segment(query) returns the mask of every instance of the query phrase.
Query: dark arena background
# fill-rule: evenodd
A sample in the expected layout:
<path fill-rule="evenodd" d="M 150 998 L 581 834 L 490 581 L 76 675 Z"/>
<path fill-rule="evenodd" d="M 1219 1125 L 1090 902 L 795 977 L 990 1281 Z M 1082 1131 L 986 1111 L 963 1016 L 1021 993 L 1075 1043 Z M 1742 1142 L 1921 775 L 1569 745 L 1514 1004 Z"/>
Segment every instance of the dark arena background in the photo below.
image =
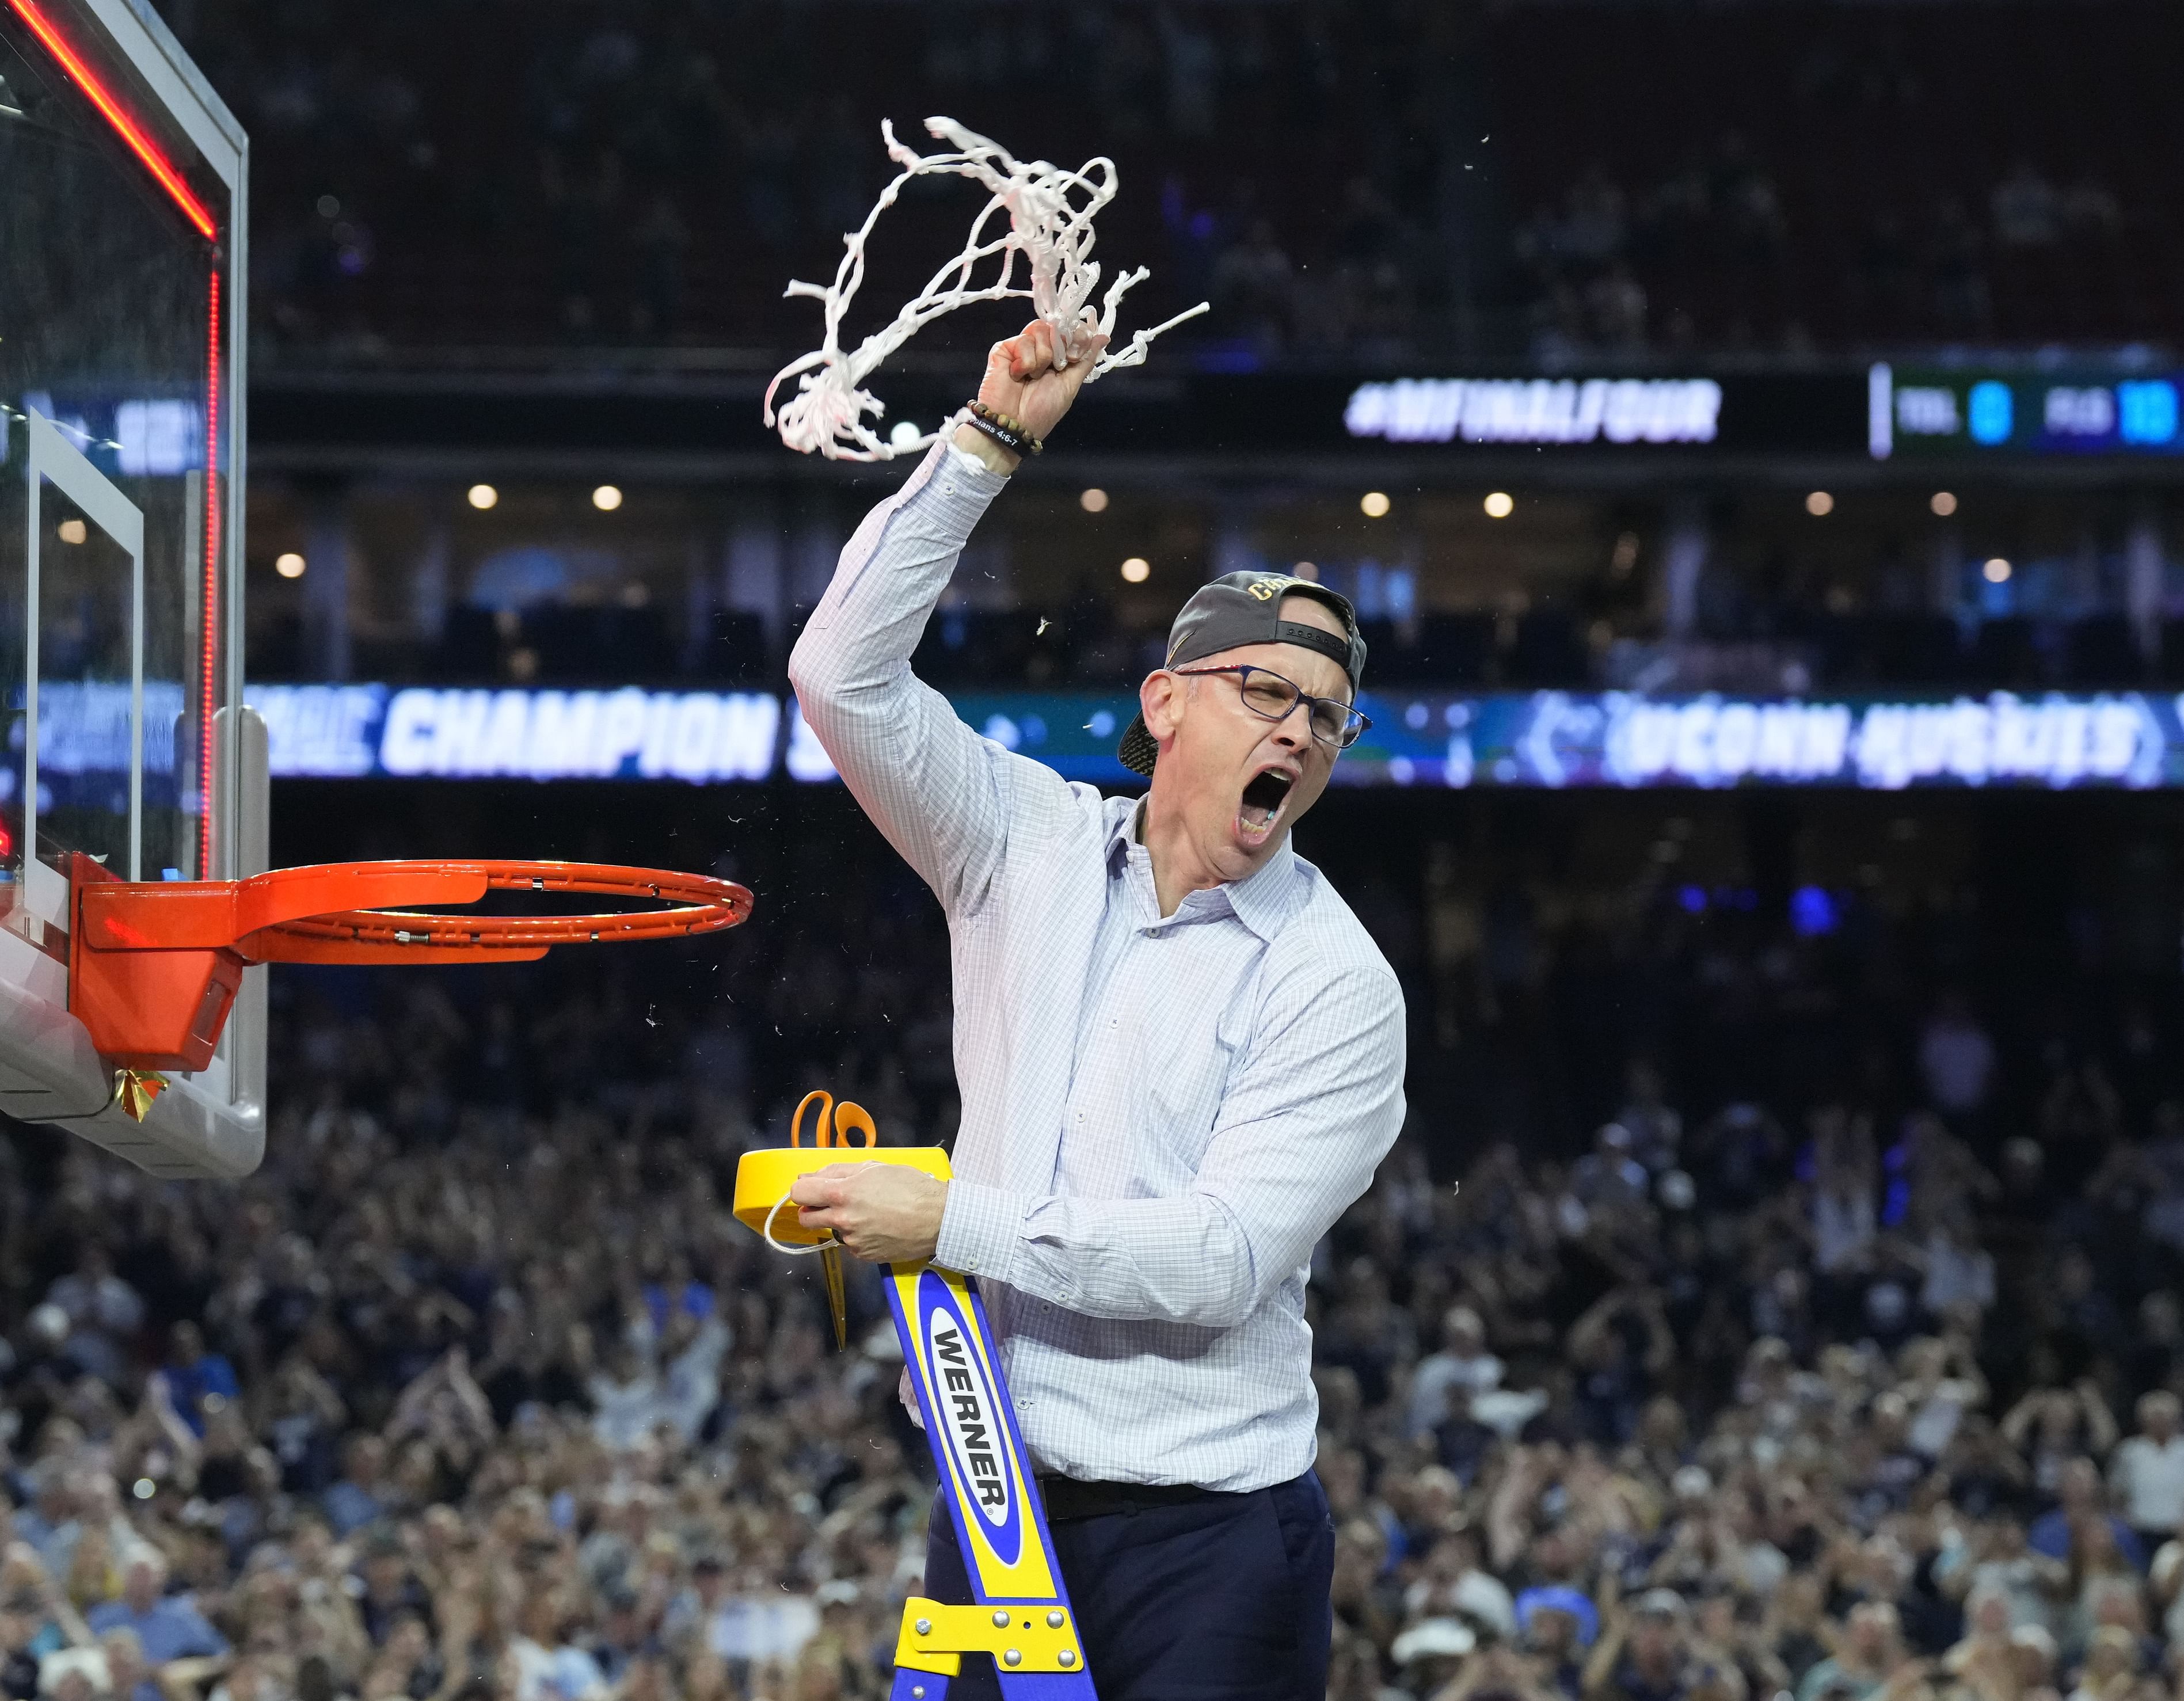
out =
<path fill-rule="evenodd" d="M 159 0 L 158 11 L 250 137 L 244 692 L 270 731 L 270 865 L 416 856 L 567 856 L 725 874 L 757 894 L 738 932 L 486 969 L 273 968 L 264 1163 L 243 1181 L 160 1181 L 53 1126 L 8 1121 L 0 1152 L 0 1690 L 75 1701 L 864 1701 L 886 1693 L 898 1616 L 922 1570 L 933 1470 L 895 1397 L 899 1352 L 875 1274 L 850 1270 L 850 1348 L 836 1353 L 813 1261 L 779 1259 L 727 1214 L 735 1165 L 817 1086 L 868 1106 L 889 1143 L 947 1143 L 958 1119 L 943 916 L 836 780 L 788 689 L 787 654 L 858 519 L 906 472 L 791 455 L 760 421 L 765 381 L 819 337 L 788 278 L 824 279 L 888 175 L 878 129 L 946 112 L 1030 158 L 1117 162 L 1100 258 L 1153 269 L 1125 328 L 1213 304 L 1085 398 L 982 525 L 916 659 L 974 727 L 1076 778 L 1123 788 L 1112 745 L 1183 597 L 1219 572 L 1273 566 L 1340 588 L 1363 616 L 1372 728 L 1298 835 L 1400 973 L 1408 1009 L 1408 1122 L 1393 1154 L 1312 1259 L 1321 1474 L 1337 1525 L 1332 1698 L 1406 1701 L 2168 1701 L 2184 1682 L 2184 224 L 2175 127 L 2184 14 L 2140 0 L 1173 0 L 1027 7 L 951 0 Z M 983 306 L 941 321 L 873 380 L 896 422 L 932 430 L 1021 314 Z M 916 184 L 877 237 L 860 335 L 952 253 L 974 192 Z"/>

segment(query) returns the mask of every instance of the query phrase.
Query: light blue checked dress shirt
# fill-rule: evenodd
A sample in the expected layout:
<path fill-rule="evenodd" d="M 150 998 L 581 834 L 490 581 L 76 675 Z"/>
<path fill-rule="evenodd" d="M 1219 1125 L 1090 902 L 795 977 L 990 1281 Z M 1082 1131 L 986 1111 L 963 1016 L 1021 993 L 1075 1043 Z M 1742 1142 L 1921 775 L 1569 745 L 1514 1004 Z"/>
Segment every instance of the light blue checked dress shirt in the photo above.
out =
<path fill-rule="evenodd" d="M 1284 846 L 1247 880 L 1191 894 L 1163 920 L 1131 798 L 1108 799 L 976 733 L 911 672 L 909 657 L 973 526 L 1006 481 L 945 443 L 861 524 L 796 648 L 789 668 L 804 716 L 864 809 L 941 899 L 950 926 L 955 1001 L 954 1054 L 963 1110 L 937 1261 L 976 1276 L 995 1330 L 1022 1434 L 1039 1467 L 1078 1478 L 1248 1491 L 1292 1479 L 1314 1461 L 1317 1412 L 1304 1296 L 1313 1246 L 1368 1185 L 1403 1120 L 1404 1017 L 1397 979 L 1351 911 L 1317 870 Z"/>

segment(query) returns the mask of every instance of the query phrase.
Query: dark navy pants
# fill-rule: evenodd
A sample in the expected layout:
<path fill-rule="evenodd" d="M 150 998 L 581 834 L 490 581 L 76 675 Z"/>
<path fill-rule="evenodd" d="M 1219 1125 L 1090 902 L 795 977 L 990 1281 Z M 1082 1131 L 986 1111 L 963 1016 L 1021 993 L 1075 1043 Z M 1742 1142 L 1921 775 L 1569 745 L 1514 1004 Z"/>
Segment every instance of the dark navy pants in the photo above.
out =
<path fill-rule="evenodd" d="M 1253 1492 L 1055 1524 L 1050 1532 L 1100 1701 L 1324 1701 L 1329 1656 L 1334 1528 L 1317 1475 L 1309 1471 L 1291 1481 Z M 945 1501 L 937 1497 L 929 1525 L 925 1595 L 948 1605 L 972 1603 L 968 1576 Z M 998 1701 L 999 1691 L 990 1657 L 972 1654 L 949 1688 L 950 1701 Z"/>

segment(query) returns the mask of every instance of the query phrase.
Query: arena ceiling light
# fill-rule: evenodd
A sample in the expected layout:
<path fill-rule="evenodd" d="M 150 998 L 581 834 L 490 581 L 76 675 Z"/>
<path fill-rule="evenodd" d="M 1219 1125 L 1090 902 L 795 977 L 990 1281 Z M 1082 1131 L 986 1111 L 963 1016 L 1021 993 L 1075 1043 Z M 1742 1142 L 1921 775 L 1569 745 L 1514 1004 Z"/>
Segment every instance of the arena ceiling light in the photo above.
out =
<path fill-rule="evenodd" d="M 1497 520 L 1509 517 L 1513 512 L 1515 505 L 1513 498 L 1507 492 L 1494 491 L 1485 496 L 1483 502 L 1484 510 L 1488 516 Z"/>
<path fill-rule="evenodd" d="M 603 512 L 610 512 L 619 509 L 622 505 L 624 499 L 622 491 L 616 486 L 610 484 L 602 484 L 593 490 L 591 499 L 594 508 Z"/>
<path fill-rule="evenodd" d="M 1390 498 L 1384 492 L 1375 490 L 1365 493 L 1360 500 L 1360 510 L 1367 517 L 1377 519 L 1386 516 L 1392 506 Z"/>
<path fill-rule="evenodd" d="M 1836 506 L 1835 499 L 1830 493 L 1824 490 L 1816 490 L 1808 494 L 1805 499 L 1804 505 L 1807 512 L 1815 517 L 1824 517 L 1831 513 Z"/>
<path fill-rule="evenodd" d="M 1126 583 L 1134 584 L 1145 583 L 1150 576 L 1150 564 L 1146 558 L 1134 556 L 1125 560 L 1121 565 L 1120 575 Z"/>
<path fill-rule="evenodd" d="M 1936 516 L 1949 517 L 1957 512 L 1958 501 L 1954 494 L 1947 491 L 1937 491 L 1930 499 L 1930 509 Z"/>
<path fill-rule="evenodd" d="M 481 482 L 471 486 L 466 494 L 468 503 L 474 509 L 482 511 L 493 508 L 499 501 L 499 494 L 495 487 L 488 483 Z"/>
<path fill-rule="evenodd" d="M 275 567 L 276 573 L 284 578 L 294 580 L 303 576 L 306 570 L 306 559 L 299 553 L 292 551 L 281 553 L 276 559 Z"/>
<path fill-rule="evenodd" d="M 88 539 L 88 530 L 86 521 L 81 519 L 71 517 L 60 521 L 57 527 L 57 535 L 62 543 L 72 545 L 84 544 Z"/>
<path fill-rule="evenodd" d="M 1106 511 L 1110 503 L 1109 494 L 1102 488 L 1095 487 L 1087 488 L 1081 493 L 1079 499 L 1080 507 L 1088 514 L 1099 514 Z"/>
<path fill-rule="evenodd" d="M 2008 583 L 2013 573 L 2012 565 L 2006 558 L 1996 557 L 1988 560 L 1983 564 L 1982 575 L 1987 582 L 1997 585 Z"/>

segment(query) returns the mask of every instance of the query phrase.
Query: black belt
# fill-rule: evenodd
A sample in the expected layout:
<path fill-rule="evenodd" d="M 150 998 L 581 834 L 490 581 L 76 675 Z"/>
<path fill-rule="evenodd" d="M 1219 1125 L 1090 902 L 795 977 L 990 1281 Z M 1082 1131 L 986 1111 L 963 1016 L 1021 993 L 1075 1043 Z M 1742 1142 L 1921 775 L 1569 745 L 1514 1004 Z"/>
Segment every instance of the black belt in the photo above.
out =
<path fill-rule="evenodd" d="M 1060 1475 L 1042 1475 L 1037 1480 L 1050 1524 L 1119 1514 L 1133 1514 L 1141 1510 L 1190 1503 L 1207 1499 L 1238 1497 L 1192 1485 L 1155 1485 L 1080 1481 Z"/>

